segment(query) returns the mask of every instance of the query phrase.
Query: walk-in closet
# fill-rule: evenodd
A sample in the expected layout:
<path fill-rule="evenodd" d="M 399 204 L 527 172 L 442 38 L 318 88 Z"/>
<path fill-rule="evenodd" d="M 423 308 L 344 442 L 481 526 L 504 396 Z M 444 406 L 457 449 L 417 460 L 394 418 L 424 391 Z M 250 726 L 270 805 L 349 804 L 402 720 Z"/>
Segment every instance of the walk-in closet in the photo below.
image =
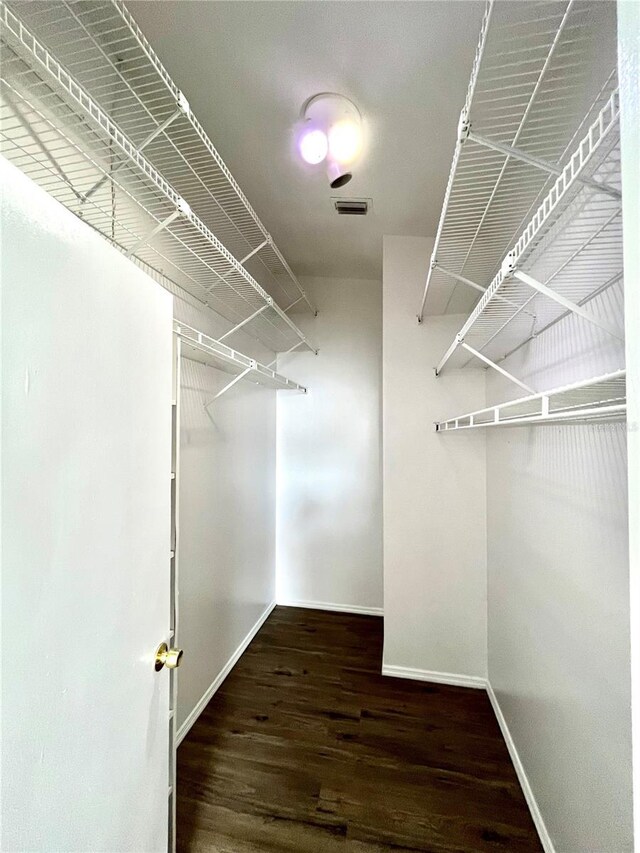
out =
<path fill-rule="evenodd" d="M 2 647 L 0 850 L 10 853 L 486 853 L 629 853 L 640 850 L 640 219 L 640 1 L 617 0 L 0 0 Z"/>

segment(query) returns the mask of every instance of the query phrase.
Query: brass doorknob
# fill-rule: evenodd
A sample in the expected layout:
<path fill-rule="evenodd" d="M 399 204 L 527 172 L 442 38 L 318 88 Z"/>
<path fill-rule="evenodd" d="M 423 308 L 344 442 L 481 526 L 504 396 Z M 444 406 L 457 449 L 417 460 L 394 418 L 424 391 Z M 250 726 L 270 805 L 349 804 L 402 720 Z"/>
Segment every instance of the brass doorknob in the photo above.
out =
<path fill-rule="evenodd" d="M 165 665 L 169 668 L 173 669 L 179 666 L 183 653 L 183 649 L 171 648 L 170 649 L 164 641 L 156 650 L 155 659 L 155 670 L 160 671 Z"/>

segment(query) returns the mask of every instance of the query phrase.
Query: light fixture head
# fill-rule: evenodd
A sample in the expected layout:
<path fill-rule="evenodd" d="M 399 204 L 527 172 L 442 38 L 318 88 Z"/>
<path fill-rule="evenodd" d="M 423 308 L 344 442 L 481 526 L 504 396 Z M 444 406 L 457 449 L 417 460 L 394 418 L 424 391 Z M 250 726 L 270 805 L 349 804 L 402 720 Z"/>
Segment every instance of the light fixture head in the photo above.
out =
<path fill-rule="evenodd" d="M 326 135 L 322 130 L 310 127 L 301 134 L 298 144 L 300 153 L 304 161 L 311 165 L 316 165 L 322 162 L 326 158 L 328 151 L 328 140 Z"/>
<path fill-rule="evenodd" d="M 327 175 L 332 188 L 343 186 L 352 178 L 351 166 L 358 158 L 362 151 L 363 143 L 362 118 L 356 105 L 346 97 L 335 93 L 320 93 L 306 101 L 302 109 L 300 130 L 298 137 L 298 149 L 304 161 L 312 165 L 326 161 Z"/>
<path fill-rule="evenodd" d="M 345 165 L 349 164 L 356 160 L 361 151 L 362 143 L 362 135 L 360 126 L 351 119 L 342 119 L 337 122 L 329 129 L 328 140 L 328 146 L 331 157 L 335 162 Z"/>

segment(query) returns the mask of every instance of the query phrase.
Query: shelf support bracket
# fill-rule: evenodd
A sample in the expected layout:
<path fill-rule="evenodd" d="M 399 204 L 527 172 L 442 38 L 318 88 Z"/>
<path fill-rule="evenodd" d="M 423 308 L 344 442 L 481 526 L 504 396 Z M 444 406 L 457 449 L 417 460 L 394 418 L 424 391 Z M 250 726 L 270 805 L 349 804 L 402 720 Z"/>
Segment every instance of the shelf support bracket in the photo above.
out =
<path fill-rule="evenodd" d="M 549 414 L 549 410 L 550 398 L 546 395 L 541 396 L 541 418 L 548 418 Z"/>
<path fill-rule="evenodd" d="M 270 362 L 267 367 L 271 369 L 275 365 L 277 364 L 278 357 L 284 356 L 292 352 L 302 345 L 304 341 L 299 341 L 287 350 L 283 352 L 278 354 L 275 359 Z"/>
<path fill-rule="evenodd" d="M 250 372 L 255 369 L 257 363 L 252 359 L 251 365 L 244 370 L 217 392 L 211 400 L 203 405 L 208 414 L 208 408 L 213 402 L 224 394 L 246 376 Z"/>
<path fill-rule="evenodd" d="M 581 317 L 590 323 L 602 329 L 620 341 L 624 341 L 624 337 L 618 328 L 606 322 L 599 319 L 579 305 L 567 299 L 557 292 L 525 273 L 518 270 L 513 270 L 512 275 L 524 283 L 556 302 L 569 311 Z"/>
<path fill-rule="evenodd" d="M 147 136 L 138 147 L 138 151 L 142 151 L 155 139 L 162 133 L 180 116 L 189 113 L 189 106 L 188 102 L 181 92 L 178 101 L 178 109 L 173 113 Z M 125 163 L 126 159 L 122 158 L 118 164 L 113 168 L 109 174 L 105 175 L 96 182 L 83 196 L 82 202 L 86 201 L 112 177 L 114 173 L 120 169 Z"/>
<path fill-rule="evenodd" d="M 459 274 L 451 271 L 441 266 L 435 260 L 433 268 L 450 277 L 477 290 L 483 294 L 486 292 L 486 288 Z M 536 316 L 527 311 L 516 303 L 500 294 L 496 294 L 494 298 L 508 304 L 515 309 L 522 310 L 535 320 Z"/>
<path fill-rule="evenodd" d="M 297 304 L 302 301 L 303 301 L 305 297 L 304 296 L 300 296 L 287 306 L 287 308 L 283 309 L 285 313 L 286 313 Z"/>
<path fill-rule="evenodd" d="M 432 269 L 436 269 L 445 275 L 470 287 L 482 293 L 487 289 L 473 281 L 457 273 L 455 273 L 443 267 L 435 261 L 432 263 Z"/>
<path fill-rule="evenodd" d="M 155 235 L 159 233 L 167 227 L 180 215 L 187 215 L 190 211 L 188 204 L 181 199 L 177 208 L 167 217 L 153 228 L 151 232 L 136 242 L 126 253 L 126 257 L 129 258 L 137 252 L 139 248 L 148 243 Z"/>
<path fill-rule="evenodd" d="M 240 265 L 244 266 L 245 262 L 255 255 L 263 248 L 270 243 L 270 239 L 265 239 L 263 242 L 238 261 Z M 222 281 L 225 281 L 234 273 L 238 271 L 233 267 L 230 271 L 223 276 L 220 277 Z"/>
<path fill-rule="evenodd" d="M 266 246 L 270 244 L 270 240 L 271 239 L 267 238 L 260 244 L 239 261 L 243 265 L 252 257 L 262 250 Z"/>
<path fill-rule="evenodd" d="M 482 361 L 508 379 L 530 393 L 535 395 L 537 392 L 533 388 L 522 382 L 506 370 L 472 347 L 461 340 L 460 345 L 477 358 Z"/>
<path fill-rule="evenodd" d="M 458 335 L 449 347 L 434 371 L 436 377 L 438 377 L 444 367 L 458 347 L 462 343 L 462 338 Z"/>
<path fill-rule="evenodd" d="M 229 330 L 217 339 L 220 343 L 226 338 L 232 335 L 250 322 L 262 313 L 268 308 L 271 307 L 273 301 L 271 298 L 269 302 L 257 310 L 248 317 Z"/>
<path fill-rule="evenodd" d="M 521 161 L 554 175 L 558 176 L 562 174 L 562 169 L 550 162 L 527 153 L 519 149 L 482 136 L 474 132 L 469 126 L 466 139 L 505 155 Z M 578 180 L 585 185 L 619 199 L 621 198 L 621 192 L 610 185 L 579 175 Z"/>

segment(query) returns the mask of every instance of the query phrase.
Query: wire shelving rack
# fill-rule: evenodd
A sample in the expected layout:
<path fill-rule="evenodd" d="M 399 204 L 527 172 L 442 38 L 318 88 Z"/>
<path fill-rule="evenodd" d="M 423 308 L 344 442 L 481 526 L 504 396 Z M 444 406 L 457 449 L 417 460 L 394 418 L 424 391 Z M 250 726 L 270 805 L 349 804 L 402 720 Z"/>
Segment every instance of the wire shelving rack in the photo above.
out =
<path fill-rule="evenodd" d="M 128 255 L 157 270 L 231 322 L 234 328 L 242 327 L 275 352 L 287 351 L 298 345 L 315 349 L 285 311 L 301 300 L 313 307 L 190 109 L 120 1 L 77 2 L 36 2 L 17 6 L 40 38 L 4 2 L 0 3 L 0 27 L 2 34 L 2 88 L 0 152 Z M 264 267 L 289 295 L 286 309 L 249 273 L 243 264 L 261 254 Z M 236 258 L 217 234 L 221 234 L 242 258 Z M 286 277 L 290 283 L 288 291 L 281 283 Z"/>
<path fill-rule="evenodd" d="M 608 421 L 624 419 L 626 408 L 626 392 L 625 369 L 614 372 L 540 393 L 523 397 L 435 423 L 434 427 L 437 432 L 444 432 L 485 427 L 523 425 L 527 424 Z"/>
<path fill-rule="evenodd" d="M 181 354 L 185 357 L 235 375 L 237 379 L 246 378 L 250 381 L 275 390 L 292 390 L 306 393 L 307 389 L 273 370 L 270 366 L 262 364 L 185 323 L 174 321 L 174 333 L 181 339 Z M 225 389 L 231 387 L 231 382 Z"/>
<path fill-rule="evenodd" d="M 601 109 L 560 175 L 502 264 L 500 269 L 436 367 L 438 376 L 447 365 L 463 366 L 480 360 L 492 366 L 568 314 L 575 313 L 622 340 L 623 332 L 584 306 L 609 287 L 622 279 L 623 269 L 618 106 L 618 94 L 616 89 Z"/>
<path fill-rule="evenodd" d="M 619 113 L 615 71 L 589 105 L 589 70 L 599 30 L 589 3 L 579 1 L 518 4 L 513 17 L 505 17 L 506 5 L 487 0 L 467 95 L 460 119 L 451 169 L 418 319 L 422 322 L 429 298 L 446 313 L 460 287 L 477 303 L 435 368 L 436 377 L 448 367 L 484 366 L 494 369 L 522 389 L 528 396 L 435 424 L 437 432 L 505 424 L 580 421 L 625 417 L 624 371 L 583 380 L 573 385 L 541 392 L 513 375 L 501 362 L 564 318 L 574 314 L 623 342 L 623 330 L 604 315 L 600 294 L 623 281 Z"/>
<path fill-rule="evenodd" d="M 447 311 L 454 297 L 468 309 L 493 279 L 504 257 L 565 164 L 576 143 L 585 132 L 581 119 L 589 112 L 580 94 L 587 91 L 591 56 L 596 48 L 599 32 L 590 4 L 582 1 L 503 4 L 488 0 L 458 131 L 438 229 L 418 315 L 421 322 L 432 300 Z M 610 78 L 595 105 L 598 109 L 615 88 L 615 78 Z"/>

